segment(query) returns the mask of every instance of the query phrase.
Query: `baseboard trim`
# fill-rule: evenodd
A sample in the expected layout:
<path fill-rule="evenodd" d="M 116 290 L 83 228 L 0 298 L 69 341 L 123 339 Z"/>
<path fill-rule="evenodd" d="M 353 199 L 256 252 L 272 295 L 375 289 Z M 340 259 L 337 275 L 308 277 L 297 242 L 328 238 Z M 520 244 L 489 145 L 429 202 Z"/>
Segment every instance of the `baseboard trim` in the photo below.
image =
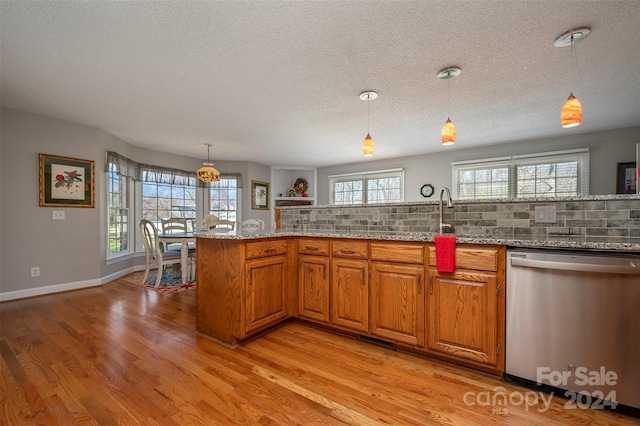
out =
<path fill-rule="evenodd" d="M 136 271 L 142 270 L 146 269 L 144 265 L 129 268 L 101 278 L 75 282 L 58 284 L 46 286 L 6 292 L 0 292 L 0 302 L 57 293 L 103 285 Z"/>

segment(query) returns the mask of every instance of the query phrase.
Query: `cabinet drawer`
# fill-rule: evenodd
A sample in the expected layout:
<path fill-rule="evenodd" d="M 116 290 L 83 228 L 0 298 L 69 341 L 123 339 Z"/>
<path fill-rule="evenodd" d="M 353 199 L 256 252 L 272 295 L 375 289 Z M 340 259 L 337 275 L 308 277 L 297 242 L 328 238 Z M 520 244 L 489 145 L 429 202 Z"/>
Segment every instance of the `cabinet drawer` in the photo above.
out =
<path fill-rule="evenodd" d="M 321 255 L 327 256 L 329 253 L 329 241 L 327 240 L 311 238 L 299 238 L 298 252 L 302 254 Z"/>
<path fill-rule="evenodd" d="M 249 259 L 277 255 L 286 254 L 288 247 L 288 240 L 263 240 L 265 241 L 251 242 L 246 243 L 246 251 L 245 255 L 246 259 Z"/>
<path fill-rule="evenodd" d="M 337 240 L 331 242 L 331 251 L 333 256 L 336 257 L 354 258 L 361 259 L 368 259 L 368 241 L 350 240 Z"/>
<path fill-rule="evenodd" d="M 462 269 L 469 269 L 481 271 L 498 271 L 498 260 L 497 249 L 493 246 L 474 246 L 457 245 L 455 253 L 455 267 Z M 436 253 L 435 246 L 431 246 L 429 254 L 429 264 L 436 267 Z"/>
<path fill-rule="evenodd" d="M 424 244 L 396 243 L 383 243 L 373 242 L 370 243 L 371 259 L 375 261 L 385 261 L 397 263 L 403 263 L 424 264 L 426 245 Z"/>

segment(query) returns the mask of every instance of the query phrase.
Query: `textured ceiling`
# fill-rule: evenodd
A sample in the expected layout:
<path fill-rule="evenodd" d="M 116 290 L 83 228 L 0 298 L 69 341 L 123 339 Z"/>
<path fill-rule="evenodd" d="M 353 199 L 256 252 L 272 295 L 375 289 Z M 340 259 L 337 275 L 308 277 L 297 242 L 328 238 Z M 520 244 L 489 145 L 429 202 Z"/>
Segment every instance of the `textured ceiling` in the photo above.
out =
<path fill-rule="evenodd" d="M 191 1 L 5 1 L 0 2 L 1 82 L 1 105 L 98 127 L 134 145 L 206 159 L 205 143 L 212 143 L 212 160 L 244 160 L 273 165 L 323 166 L 370 160 L 362 158 L 360 145 L 368 129 L 375 141 L 375 160 L 520 140 L 640 125 L 640 1 L 537 0 L 403 1 L 297 1 Z M 559 111 L 570 90 L 570 49 L 554 47 L 553 40 L 568 29 L 590 25 L 592 34 L 576 45 L 573 90 L 584 106 L 584 123 L 574 129 L 561 129 Z M 449 114 L 457 126 L 457 144 L 443 148 L 439 142 L 441 127 Z M 462 75 L 448 82 L 436 78 L 437 71 L 452 64 L 462 67 Z M 366 103 L 357 96 L 364 90 L 377 90 L 379 98 L 370 102 L 369 126 Z"/>

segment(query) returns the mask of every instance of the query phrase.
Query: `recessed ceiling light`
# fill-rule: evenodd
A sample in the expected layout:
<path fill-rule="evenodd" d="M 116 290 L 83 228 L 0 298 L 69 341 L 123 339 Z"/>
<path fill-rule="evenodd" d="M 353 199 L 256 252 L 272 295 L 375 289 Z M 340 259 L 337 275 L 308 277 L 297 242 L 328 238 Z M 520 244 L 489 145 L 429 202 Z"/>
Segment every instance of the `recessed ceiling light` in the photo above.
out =
<path fill-rule="evenodd" d="M 461 74 L 461 68 L 456 66 L 451 66 L 453 67 L 448 67 L 443 69 L 438 72 L 437 77 L 439 79 L 448 79 L 456 77 Z"/>
<path fill-rule="evenodd" d="M 585 38 L 589 35 L 591 31 L 589 27 L 579 27 L 567 31 L 561 35 L 557 37 L 553 44 L 557 47 L 567 47 L 577 43 Z"/>
<path fill-rule="evenodd" d="M 359 98 L 362 100 L 373 100 L 377 98 L 378 96 L 378 94 L 374 91 L 366 91 L 361 93 L 360 92 Z"/>

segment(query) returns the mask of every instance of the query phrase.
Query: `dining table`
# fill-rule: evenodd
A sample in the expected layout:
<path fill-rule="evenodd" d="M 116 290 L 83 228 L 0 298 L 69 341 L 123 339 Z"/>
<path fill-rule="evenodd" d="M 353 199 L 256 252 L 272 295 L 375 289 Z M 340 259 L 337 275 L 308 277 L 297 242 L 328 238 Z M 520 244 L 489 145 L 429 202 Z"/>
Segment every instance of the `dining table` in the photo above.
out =
<path fill-rule="evenodd" d="M 173 232 L 171 233 L 167 233 L 159 234 L 158 237 L 159 241 L 165 243 L 181 243 L 181 266 L 182 284 L 186 284 L 190 274 L 189 263 L 189 244 L 195 244 L 196 240 L 196 234 L 192 232 Z"/>

